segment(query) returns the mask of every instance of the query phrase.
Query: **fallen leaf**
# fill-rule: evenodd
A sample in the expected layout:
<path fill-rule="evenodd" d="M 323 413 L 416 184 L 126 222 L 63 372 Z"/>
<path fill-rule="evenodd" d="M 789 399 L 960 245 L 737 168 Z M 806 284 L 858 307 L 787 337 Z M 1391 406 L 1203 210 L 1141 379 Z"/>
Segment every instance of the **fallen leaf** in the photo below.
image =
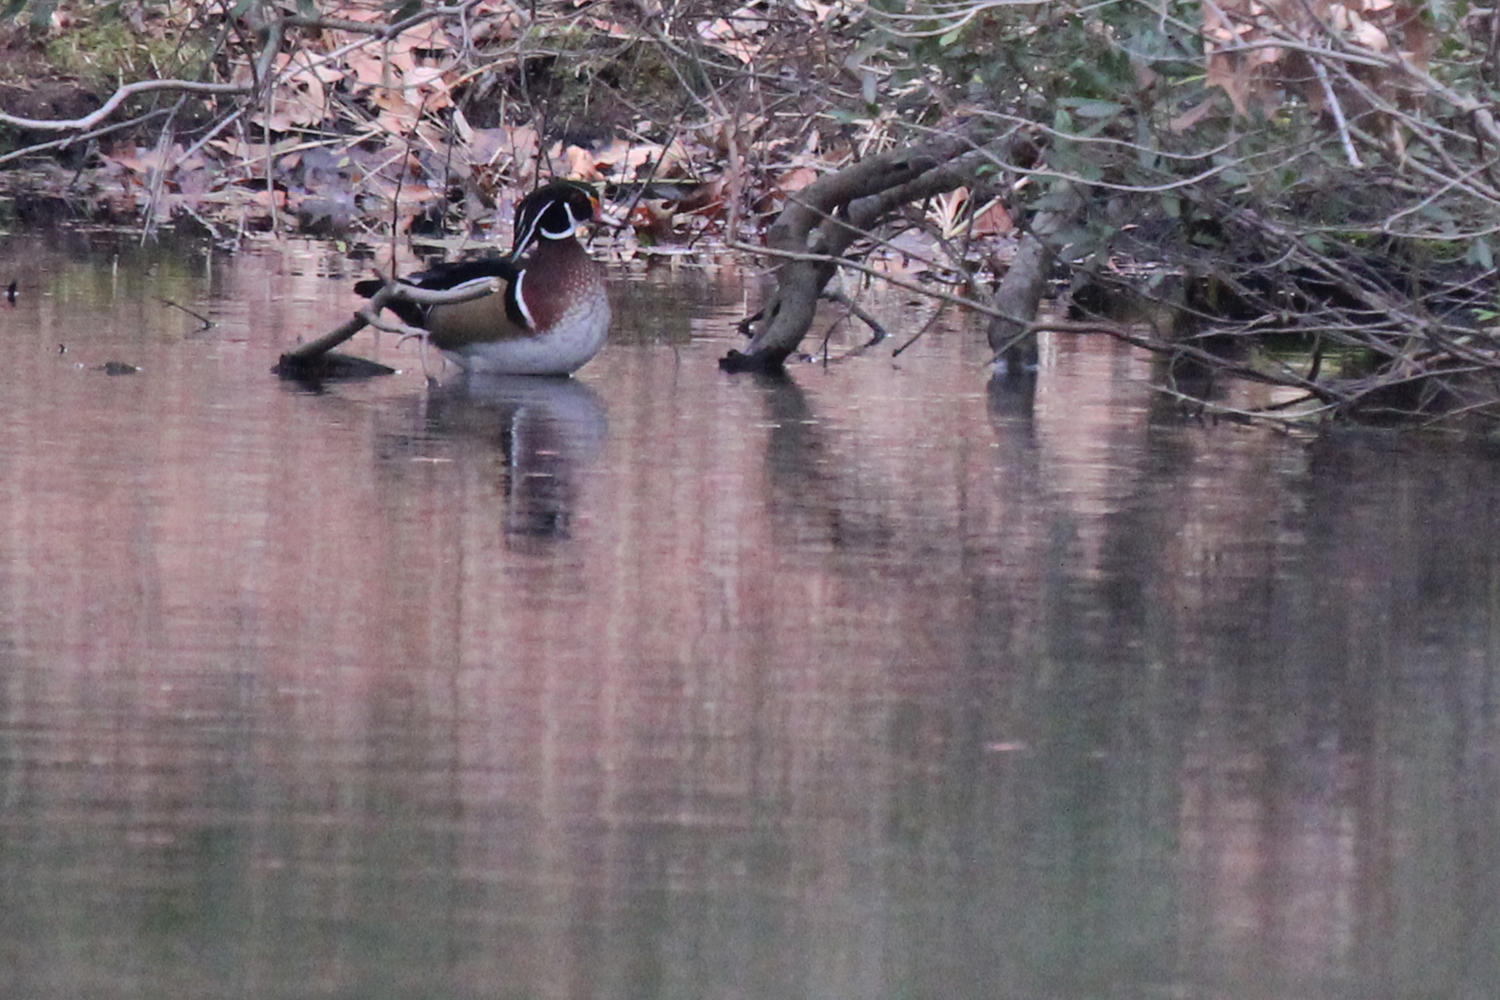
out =
<path fill-rule="evenodd" d="M 1014 229 L 1014 220 L 1000 199 L 995 199 L 977 213 L 971 225 L 972 235 L 979 236 L 1005 235 Z"/>
<path fill-rule="evenodd" d="M 789 193 L 802 190 L 816 181 L 819 175 L 815 170 L 806 166 L 799 166 L 787 171 L 778 177 L 774 185 L 780 192 Z"/>

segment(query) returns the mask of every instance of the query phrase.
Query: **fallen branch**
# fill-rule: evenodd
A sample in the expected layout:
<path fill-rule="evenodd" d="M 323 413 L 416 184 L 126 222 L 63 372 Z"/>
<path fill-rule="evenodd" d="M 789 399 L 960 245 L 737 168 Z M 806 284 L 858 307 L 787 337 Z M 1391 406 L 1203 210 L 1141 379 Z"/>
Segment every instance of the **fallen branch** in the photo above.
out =
<path fill-rule="evenodd" d="M 501 292 L 505 286 L 499 278 L 492 278 L 485 282 L 468 284 L 452 289 L 438 290 L 426 289 L 400 282 L 388 282 L 358 311 L 344 324 L 316 339 L 302 344 L 282 354 L 273 372 L 284 375 L 295 375 L 309 368 L 330 351 L 351 339 L 368 325 L 404 336 L 425 336 L 425 331 L 408 325 L 383 319 L 378 313 L 392 300 L 406 300 L 425 305 L 435 305 L 461 303 Z"/>
<path fill-rule="evenodd" d="M 247 95 L 254 89 L 249 85 L 210 83 L 174 79 L 141 81 L 120 87 L 94 112 L 77 119 L 33 119 L 14 116 L 0 110 L 0 123 L 34 131 L 72 131 L 89 129 L 103 121 L 128 99 L 141 94 L 164 91 L 218 95 Z"/>
<path fill-rule="evenodd" d="M 975 153 L 978 136 L 949 134 L 926 143 L 873 156 L 825 176 L 797 193 L 767 232 L 765 248 L 749 248 L 777 258 L 774 287 L 768 295 L 761 322 L 746 352 L 732 351 L 721 360 L 721 367 L 731 371 L 778 370 L 810 329 L 819 296 L 841 263 L 843 252 L 890 213 L 905 204 L 951 190 L 971 179 L 981 160 Z"/>

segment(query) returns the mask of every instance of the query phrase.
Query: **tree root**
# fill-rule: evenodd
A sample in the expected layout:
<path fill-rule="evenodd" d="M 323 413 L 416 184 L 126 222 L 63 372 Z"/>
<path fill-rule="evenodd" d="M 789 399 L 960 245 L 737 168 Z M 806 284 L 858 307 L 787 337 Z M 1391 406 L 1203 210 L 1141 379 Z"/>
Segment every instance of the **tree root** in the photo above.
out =
<path fill-rule="evenodd" d="M 841 263 L 841 255 L 899 208 L 977 181 L 978 167 L 1030 151 L 1029 139 L 1013 133 L 995 144 L 976 126 L 963 131 L 940 135 L 924 143 L 873 156 L 823 177 L 796 194 L 767 232 L 765 253 L 776 258 L 772 285 L 761 311 L 741 326 L 752 338 L 746 351 L 731 351 L 719 364 L 725 371 L 770 371 L 778 369 L 797 348 L 812 325 L 817 302 Z M 982 303 L 967 303 L 1023 327 L 1033 318 L 1040 291 L 1009 297 L 1027 308 L 1018 310 L 999 303 L 993 312 Z M 1045 273 L 1039 272 L 1036 288 L 1045 284 Z"/>

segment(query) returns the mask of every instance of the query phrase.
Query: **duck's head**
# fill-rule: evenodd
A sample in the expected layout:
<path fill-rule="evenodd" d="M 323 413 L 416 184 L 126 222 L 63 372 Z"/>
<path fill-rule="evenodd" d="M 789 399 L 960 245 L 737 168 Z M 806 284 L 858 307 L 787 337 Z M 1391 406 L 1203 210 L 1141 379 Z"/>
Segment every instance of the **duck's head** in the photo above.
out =
<path fill-rule="evenodd" d="M 553 180 L 525 196 L 515 205 L 514 238 L 511 258 L 519 257 L 540 240 L 564 240 L 574 237 L 583 224 L 599 219 L 600 203 L 593 188 L 581 182 L 568 180 Z"/>

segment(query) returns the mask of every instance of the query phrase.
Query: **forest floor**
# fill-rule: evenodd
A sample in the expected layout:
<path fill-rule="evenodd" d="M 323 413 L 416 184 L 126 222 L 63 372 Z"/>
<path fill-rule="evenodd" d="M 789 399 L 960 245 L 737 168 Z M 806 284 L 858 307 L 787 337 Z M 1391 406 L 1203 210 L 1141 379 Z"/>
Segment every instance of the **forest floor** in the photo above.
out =
<path fill-rule="evenodd" d="M 598 185 L 625 252 L 754 241 L 792 195 L 825 174 L 889 144 L 889 123 L 876 113 L 861 121 L 771 91 L 792 57 L 783 46 L 788 28 L 734 15 L 692 23 L 696 41 L 719 60 L 707 73 L 747 84 L 686 94 L 659 36 L 586 7 L 544 17 L 496 0 L 466 3 L 464 18 L 432 18 L 389 38 L 371 34 L 391 16 L 387 4 L 349 0 L 269 53 L 232 33 L 211 54 L 194 51 L 180 39 L 205 33 L 188 4 L 146 8 L 113 43 L 137 62 L 139 79 L 167 76 L 246 85 L 268 68 L 272 83 L 251 95 L 154 92 L 131 97 L 109 118 L 72 129 L 0 127 L 0 191 L 21 221 L 197 228 L 222 241 L 261 231 L 379 240 L 391 235 L 492 234 L 506 228 L 513 200 L 548 176 L 571 177 Z M 100 32 L 83 17 L 42 29 L 0 28 L 0 110 L 21 119 L 84 123 L 115 89 L 100 52 L 82 60 L 60 40 Z M 956 238 L 981 267 L 1013 225 L 1004 204 L 992 199 L 968 212 L 966 189 L 926 204 L 895 248 L 924 256 Z M 827 26 L 843 7 L 804 0 L 796 5 L 809 30 Z M 804 36 L 797 56 L 804 68 L 810 49 Z"/>

